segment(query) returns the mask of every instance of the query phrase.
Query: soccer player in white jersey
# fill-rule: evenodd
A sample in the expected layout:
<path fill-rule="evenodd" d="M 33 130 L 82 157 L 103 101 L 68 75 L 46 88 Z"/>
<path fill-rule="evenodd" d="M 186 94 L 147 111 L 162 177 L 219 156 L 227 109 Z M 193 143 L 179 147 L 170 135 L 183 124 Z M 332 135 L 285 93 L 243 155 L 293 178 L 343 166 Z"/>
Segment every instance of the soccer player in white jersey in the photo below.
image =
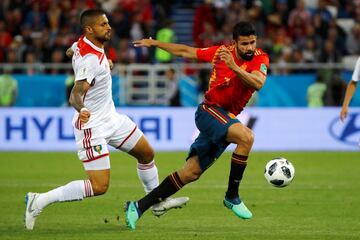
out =
<path fill-rule="evenodd" d="M 141 130 L 137 128 L 136 124 L 124 115 L 116 113 L 111 93 L 112 83 L 109 62 L 104 52 L 104 42 L 109 40 L 111 36 L 111 28 L 104 12 L 96 9 L 91 9 L 83 12 L 80 18 L 80 22 L 85 34 L 72 47 L 73 54 L 72 63 L 75 76 L 75 84 L 70 95 L 70 103 L 76 109 L 73 120 L 74 130 L 79 159 L 83 162 L 84 168 L 89 178 L 85 180 L 76 180 L 44 193 L 27 193 L 26 198 L 25 227 L 32 231 L 37 217 L 45 207 L 52 203 L 81 200 L 85 198 L 104 194 L 108 190 L 110 175 L 110 164 L 108 144 L 133 156 L 138 160 L 137 172 L 147 194 L 159 185 L 158 171 L 154 161 L 154 151 L 144 136 Z M 185 197 L 179 198 L 168 198 L 159 204 L 153 206 L 153 214 L 158 217 L 171 208 L 181 208 L 189 199 Z"/>
<path fill-rule="evenodd" d="M 348 115 L 348 108 L 351 100 L 356 90 L 356 88 L 360 78 L 360 57 L 359 57 L 356 62 L 354 70 L 352 75 L 352 79 L 348 83 L 345 95 L 343 102 L 342 108 L 340 114 L 340 118 L 343 122 L 345 120 Z"/>

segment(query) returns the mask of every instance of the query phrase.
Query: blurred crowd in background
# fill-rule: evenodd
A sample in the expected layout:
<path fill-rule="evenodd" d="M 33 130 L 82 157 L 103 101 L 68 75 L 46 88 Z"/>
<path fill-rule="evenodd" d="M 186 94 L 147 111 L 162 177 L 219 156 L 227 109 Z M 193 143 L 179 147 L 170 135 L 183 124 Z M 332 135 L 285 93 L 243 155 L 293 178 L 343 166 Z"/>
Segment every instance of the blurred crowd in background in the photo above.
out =
<path fill-rule="evenodd" d="M 188 0 L 0 0 L 0 63 L 9 64 L 1 69 L 1 89 L 8 89 L 8 94 L 2 94 L 1 101 L 8 103 L 3 105 L 14 105 L 16 93 L 16 80 L 9 74 L 20 73 L 30 75 L 39 73 L 54 74 L 70 74 L 71 81 L 66 82 L 67 93 L 72 89 L 73 80 L 71 68 L 54 67 L 40 68 L 36 63 L 69 63 L 70 61 L 65 55 L 66 49 L 83 34 L 79 22 L 80 13 L 89 8 L 99 8 L 105 11 L 112 27 L 112 38 L 105 46 L 107 57 L 115 63 L 125 65 L 133 63 L 172 63 L 185 60 L 176 58 L 161 49 L 133 48 L 132 40 L 152 37 L 162 41 L 182 43 L 197 47 L 208 47 L 213 45 L 230 44 L 232 40 L 232 28 L 238 21 L 250 21 L 255 26 L 258 36 L 258 46 L 270 55 L 271 63 L 278 65 L 275 72 L 270 67 L 270 73 L 282 74 L 297 73 L 310 73 L 317 74 L 315 83 L 309 88 L 307 98 L 310 106 L 340 105 L 347 85 L 341 77 L 341 68 L 316 68 L 317 63 L 340 63 L 348 56 L 360 56 L 360 0 L 196 0 L 192 1 Z M 206 92 L 210 69 L 202 69 L 195 71 L 186 69 L 185 74 L 196 79 L 200 93 Z M 289 68 L 289 62 L 300 65 L 305 63 L 304 67 Z M 13 67 L 15 63 L 25 63 L 27 67 Z M 178 103 L 179 91 L 171 91 L 176 98 Z M 181 10 L 189 14 L 179 18 Z M 170 86 L 176 85 L 178 81 L 170 81 Z M 188 41 L 183 41 L 185 34 L 189 35 Z M 179 28 L 186 25 L 185 29 Z"/>
<path fill-rule="evenodd" d="M 112 26 L 113 34 L 112 40 L 106 46 L 108 58 L 118 63 L 144 63 L 160 61 L 170 62 L 174 59 L 166 59 L 156 58 L 156 53 L 142 48 L 138 49 L 133 48 L 131 42 L 135 39 L 150 37 L 155 37 L 160 30 L 164 28 L 168 30 L 169 41 L 176 42 L 176 37 L 172 33 L 172 14 L 176 8 L 189 8 L 194 9 L 194 23 L 192 29 L 192 45 L 198 47 L 204 47 L 221 44 L 229 44 L 232 38 L 232 28 L 235 23 L 243 20 L 252 22 L 258 31 L 259 39 L 258 45 L 270 54 L 272 63 L 291 62 L 295 63 L 308 62 L 341 62 L 343 55 L 360 55 L 360 0 L 316 0 L 312 1 L 300 0 L 296 1 L 288 0 L 215 0 L 193 1 L 156 0 L 48 0 L 2 0 L 0 4 L 0 62 L 6 63 L 67 62 L 64 52 L 80 35 L 79 16 L 84 9 L 97 7 L 105 10 Z"/>

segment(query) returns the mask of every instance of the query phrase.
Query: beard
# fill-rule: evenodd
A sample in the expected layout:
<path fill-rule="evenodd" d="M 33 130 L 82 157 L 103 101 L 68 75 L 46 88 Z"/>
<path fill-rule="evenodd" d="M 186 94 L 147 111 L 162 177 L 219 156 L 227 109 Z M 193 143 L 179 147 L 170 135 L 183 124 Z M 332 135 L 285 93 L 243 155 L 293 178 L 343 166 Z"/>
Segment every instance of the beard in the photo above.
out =
<path fill-rule="evenodd" d="M 111 33 L 107 33 L 102 36 L 96 36 L 96 38 L 98 41 L 103 43 L 109 41 L 111 38 Z"/>
<path fill-rule="evenodd" d="M 254 51 L 249 51 L 245 53 L 243 53 L 240 55 L 242 59 L 245 59 L 243 60 L 249 61 L 253 59 L 254 55 Z"/>

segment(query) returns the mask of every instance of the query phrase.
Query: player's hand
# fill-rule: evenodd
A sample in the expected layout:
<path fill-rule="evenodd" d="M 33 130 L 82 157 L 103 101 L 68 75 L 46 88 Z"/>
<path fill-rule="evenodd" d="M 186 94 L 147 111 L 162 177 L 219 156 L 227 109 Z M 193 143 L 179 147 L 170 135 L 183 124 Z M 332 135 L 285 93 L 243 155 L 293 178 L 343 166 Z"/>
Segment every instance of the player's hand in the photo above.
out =
<path fill-rule="evenodd" d="M 230 51 L 225 47 L 221 47 L 220 52 L 219 50 L 219 54 L 220 60 L 224 61 L 227 66 L 231 69 L 235 69 L 237 65 L 236 64 Z"/>
<path fill-rule="evenodd" d="M 346 118 L 347 118 L 348 114 L 348 108 L 346 107 L 342 107 L 340 114 L 340 118 L 343 123 Z"/>
<path fill-rule="evenodd" d="M 89 111 L 85 108 L 83 108 L 80 110 L 79 117 L 81 125 L 82 126 L 89 121 L 90 115 L 91 115 Z"/>
<path fill-rule="evenodd" d="M 69 47 L 66 51 L 66 56 L 70 58 L 74 55 L 74 51 L 70 48 Z"/>
<path fill-rule="evenodd" d="M 150 37 L 151 38 L 138 40 L 133 41 L 133 45 L 136 47 L 149 47 L 153 46 L 156 40 L 155 40 Z"/>
<path fill-rule="evenodd" d="M 108 59 L 109 66 L 110 70 L 112 70 L 114 65 L 112 60 L 110 59 Z"/>

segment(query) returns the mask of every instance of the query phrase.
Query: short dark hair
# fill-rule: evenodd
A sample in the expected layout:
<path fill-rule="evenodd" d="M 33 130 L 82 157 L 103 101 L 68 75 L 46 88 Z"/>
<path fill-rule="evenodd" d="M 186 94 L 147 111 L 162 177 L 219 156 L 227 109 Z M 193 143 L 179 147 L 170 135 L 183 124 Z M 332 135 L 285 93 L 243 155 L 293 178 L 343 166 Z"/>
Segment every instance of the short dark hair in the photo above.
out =
<path fill-rule="evenodd" d="M 105 13 L 103 10 L 99 9 L 89 9 L 82 12 L 82 13 L 80 17 L 80 24 L 83 30 L 86 26 L 87 26 L 92 24 L 93 18 L 96 17 L 106 14 Z"/>
<path fill-rule="evenodd" d="M 256 35 L 256 32 L 254 27 L 251 23 L 247 22 L 240 22 L 236 24 L 233 29 L 233 39 L 236 40 L 237 40 L 239 36 L 245 36 Z"/>

